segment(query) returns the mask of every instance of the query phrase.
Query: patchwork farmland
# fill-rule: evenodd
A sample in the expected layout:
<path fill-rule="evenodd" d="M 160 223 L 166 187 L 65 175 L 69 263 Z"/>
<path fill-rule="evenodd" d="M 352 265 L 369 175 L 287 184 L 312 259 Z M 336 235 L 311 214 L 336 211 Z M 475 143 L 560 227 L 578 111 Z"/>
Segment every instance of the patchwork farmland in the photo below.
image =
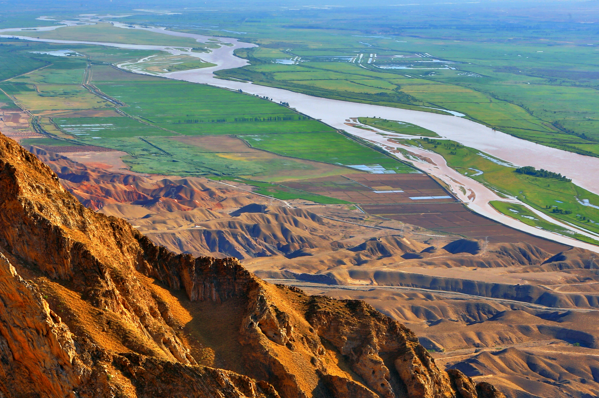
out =
<path fill-rule="evenodd" d="M 527 242 L 551 252 L 565 250 L 566 246 L 526 234 L 481 216 L 469 210 L 430 177 L 424 174 L 349 174 L 341 176 L 336 176 L 290 183 L 285 184 L 290 187 L 355 203 L 370 215 L 403 222 L 443 233 L 460 235 L 474 239 L 486 239 L 492 243 L 510 243 Z"/>

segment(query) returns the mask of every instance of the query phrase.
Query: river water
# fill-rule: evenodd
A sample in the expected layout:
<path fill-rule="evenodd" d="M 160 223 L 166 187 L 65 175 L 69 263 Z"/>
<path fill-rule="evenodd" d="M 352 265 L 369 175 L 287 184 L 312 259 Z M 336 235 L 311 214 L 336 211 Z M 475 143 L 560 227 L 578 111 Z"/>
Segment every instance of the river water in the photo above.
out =
<path fill-rule="evenodd" d="M 180 47 L 126 44 L 114 43 L 42 39 L 5 34 L 0 37 L 17 37 L 27 40 L 53 43 L 98 45 L 129 49 L 164 51 L 174 54 L 187 54 L 217 65 L 213 67 L 161 74 L 167 78 L 229 89 L 268 98 L 275 102 L 287 102 L 291 108 L 334 127 L 365 139 L 385 145 L 390 145 L 377 132 L 351 127 L 346 124 L 350 118 L 363 117 L 374 117 L 411 123 L 433 131 L 442 137 L 456 141 L 466 146 L 472 147 L 518 166 L 532 166 L 548 170 L 568 176 L 578 185 L 599 195 L 599 158 L 592 158 L 544 146 L 520 139 L 458 116 L 445 115 L 323 98 L 245 82 L 225 80 L 215 77 L 214 72 L 248 65 L 247 61 L 233 55 L 236 49 L 256 47 L 255 45 L 228 38 L 221 38 L 171 31 L 161 28 L 146 28 L 138 26 L 131 26 L 113 22 L 116 27 L 128 29 L 140 29 L 167 35 L 192 38 L 202 44 L 214 38 L 224 45 L 208 53 L 198 53 Z M 575 246 L 597 251 L 599 248 L 566 237 L 535 229 L 506 216 L 501 215 L 488 205 L 489 198 L 500 199 L 484 186 L 472 183 L 468 186 L 477 192 L 475 203 L 464 200 L 476 212 L 526 232 Z M 436 175 L 447 182 L 458 196 L 462 196 L 458 186 L 453 187 L 452 179 L 448 179 L 447 171 L 439 167 L 425 168 L 431 174 Z"/>

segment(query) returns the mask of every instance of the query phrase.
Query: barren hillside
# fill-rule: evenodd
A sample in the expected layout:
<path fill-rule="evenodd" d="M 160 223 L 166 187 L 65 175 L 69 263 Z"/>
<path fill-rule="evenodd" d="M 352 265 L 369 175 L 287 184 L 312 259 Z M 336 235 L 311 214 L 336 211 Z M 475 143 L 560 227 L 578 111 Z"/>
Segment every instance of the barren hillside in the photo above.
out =
<path fill-rule="evenodd" d="M 311 293 L 350 300 L 361 299 L 417 332 L 421 343 L 443 368 L 458 368 L 477 381 L 492 381 L 509 397 L 571 396 L 582 397 L 598 393 L 599 385 L 594 377 L 596 340 L 597 272 L 592 253 L 555 244 L 544 245 L 544 249 L 528 243 L 491 243 L 432 232 L 410 225 L 369 216 L 346 206 L 334 205 L 324 206 L 298 201 L 287 204 L 252 194 L 250 186 L 228 186 L 207 180 L 123 175 L 76 163 L 62 156 L 35 150 L 59 175 L 66 186 L 82 201 L 95 191 L 95 203 L 102 205 L 101 212 L 125 218 L 156 243 L 176 252 L 196 255 L 237 256 L 250 271 L 272 282 L 301 287 Z M 520 358 L 541 358 L 553 371 L 548 373 L 529 359 L 516 371 L 509 370 L 516 352 Z M 144 195 L 141 201 L 118 193 L 131 191 Z M 582 371 L 575 370 L 567 363 L 583 363 Z"/>
<path fill-rule="evenodd" d="M 2 288 L 0 319 L 0 390 L 4 396 L 149 396 L 312 397 L 320 396 L 391 397 L 501 397 L 489 383 L 475 384 L 460 372 L 439 370 L 429 354 L 410 330 L 361 301 L 344 301 L 308 296 L 298 289 L 267 284 L 243 268 L 237 260 L 179 255 L 157 246 L 123 220 L 99 214 L 83 206 L 60 185 L 58 178 L 47 166 L 10 139 L 0 135 L 0 281 Z"/>

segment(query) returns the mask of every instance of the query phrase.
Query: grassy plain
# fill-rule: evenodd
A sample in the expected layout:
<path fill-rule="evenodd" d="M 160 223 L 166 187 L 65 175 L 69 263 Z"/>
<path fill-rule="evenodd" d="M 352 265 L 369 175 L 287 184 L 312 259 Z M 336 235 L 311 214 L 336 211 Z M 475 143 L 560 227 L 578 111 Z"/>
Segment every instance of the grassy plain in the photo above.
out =
<path fill-rule="evenodd" d="M 406 122 L 394 121 L 377 118 L 360 117 L 358 119 L 360 123 L 384 130 L 401 134 L 418 136 L 429 137 L 440 137 L 434 132 L 429 130 Z"/>
<path fill-rule="evenodd" d="M 500 16 L 479 15 L 485 27 L 475 24 L 476 18 L 465 20 L 412 11 L 408 17 L 394 8 L 368 9 L 368 19 L 354 9 L 335 10 L 335 19 L 328 10 L 298 10 L 291 14 L 273 11 L 245 12 L 241 23 L 235 10 L 226 14 L 202 16 L 201 30 L 196 28 L 199 15 L 192 12 L 184 16 L 132 16 L 129 20 L 141 23 L 177 24 L 204 34 L 232 36 L 259 44 L 259 48 L 238 51 L 238 55 L 249 60 L 252 64 L 244 68 L 219 72 L 219 76 L 250 80 L 257 83 L 330 98 L 429 111 L 424 106 L 462 112 L 470 118 L 507 133 L 545 145 L 599 157 L 599 96 L 595 95 L 599 75 L 596 69 L 599 57 L 595 44 L 596 30 L 591 26 L 573 21 L 553 20 L 549 23 L 533 23 L 534 30 L 520 14 L 506 11 Z M 472 6 L 463 6 L 468 15 L 478 15 Z"/>
<path fill-rule="evenodd" d="M 0 11 L 0 29 L 19 28 L 31 26 L 42 27 L 55 25 L 55 22 L 51 21 L 39 20 L 39 11 L 37 10 L 32 11 L 28 10 L 19 12 L 15 12 L 14 6 L 11 4 L 6 4 L 6 8 Z"/>
<path fill-rule="evenodd" d="M 30 111 L 34 114 L 40 114 L 50 111 L 89 109 L 102 109 L 108 107 L 107 102 L 90 93 L 82 86 L 86 65 L 85 59 L 77 58 L 68 59 L 57 57 L 51 57 L 44 55 L 44 59 L 52 58 L 42 69 L 35 69 L 35 62 L 30 65 L 33 70 L 29 73 L 18 75 L 7 81 L 0 83 L 0 88 L 14 99 L 18 105 Z"/>
<path fill-rule="evenodd" d="M 447 161 L 448 165 L 459 172 L 472 178 L 506 195 L 514 197 L 556 219 L 591 231 L 599 234 L 599 224 L 592 220 L 599 220 L 599 209 L 583 204 L 585 199 L 592 205 L 599 206 L 599 196 L 583 189 L 570 182 L 547 178 L 543 178 L 515 173 L 515 168 L 479 151 L 451 141 L 440 141 L 432 139 L 423 139 L 419 140 L 410 140 L 406 142 L 441 154 Z M 514 214 L 504 213 L 512 216 Z"/>
<path fill-rule="evenodd" d="M 107 102 L 90 93 L 84 88 L 78 85 L 62 86 L 40 86 L 24 83 L 18 83 L 6 82 L 0 84 L 0 88 L 8 94 L 14 97 L 19 106 L 29 110 L 34 114 L 40 114 L 51 111 L 90 109 L 101 109 L 109 106 Z"/>
<path fill-rule="evenodd" d="M 238 182 L 242 182 L 246 184 L 251 185 L 258 188 L 254 191 L 260 194 L 283 200 L 289 200 L 298 199 L 298 198 L 324 204 L 349 204 L 349 202 L 339 199 L 321 195 L 295 188 L 293 188 L 280 184 L 266 182 L 247 179 L 243 179 L 237 178 L 233 179 L 229 178 L 225 178 L 222 180 L 234 180 Z"/>
<path fill-rule="evenodd" d="M 139 136 L 143 137 L 162 136 L 172 136 L 174 134 L 156 127 L 141 123 L 134 119 L 126 117 L 93 117 L 89 118 L 54 118 L 53 120 L 62 131 L 73 136 L 83 139 L 94 139 L 99 140 L 107 138 L 115 138 L 134 137 Z"/>
<path fill-rule="evenodd" d="M 30 47 L 26 44 L 16 40 L 6 39 L 0 39 L 0 82 L 48 65 L 51 63 L 46 61 L 41 56 L 37 56 L 26 51 Z"/>
<path fill-rule="evenodd" d="M 46 39 L 97 42 L 147 45 L 189 47 L 201 47 L 194 39 L 165 35 L 146 31 L 129 29 L 117 28 L 107 22 L 93 25 L 69 26 L 49 31 L 30 31 L 14 32 L 15 34 Z"/>
<path fill-rule="evenodd" d="M 260 58 L 262 49 L 248 50 L 247 59 L 258 64 L 239 69 L 218 72 L 220 76 L 250 80 L 258 83 L 331 98 L 428 111 L 427 107 L 452 110 L 465 114 L 471 119 L 507 133 L 547 145 L 587 154 L 599 154 L 599 147 L 587 138 L 592 138 L 594 122 L 585 124 L 590 128 L 577 131 L 569 128 L 574 124 L 554 120 L 558 113 L 549 111 L 543 113 L 531 111 L 526 102 L 538 104 L 537 96 L 542 94 L 530 90 L 528 82 L 509 82 L 499 85 L 496 78 L 486 86 L 486 92 L 478 83 L 484 76 L 462 71 L 463 77 L 452 70 L 443 74 L 422 73 L 414 69 L 393 70 L 376 68 L 373 64 L 361 64 L 335 61 L 326 63 L 316 60 L 309 60 L 298 65 L 271 64 L 268 57 Z M 545 98 L 552 98 L 565 89 L 548 85 L 543 89 Z M 582 100 L 589 95 L 579 88 L 567 88 Z M 514 85 L 521 86 L 527 85 L 527 90 L 510 90 Z M 552 108 L 560 109 L 560 104 L 552 101 Z M 396 43 L 388 42 L 380 44 L 397 47 Z M 584 109 L 594 106 L 592 101 Z M 294 50 L 291 56 L 301 53 Z M 377 51 L 389 49 L 377 47 Z M 586 125 L 578 122 L 579 127 Z M 518 99 L 514 93 L 519 93 Z"/>
<path fill-rule="evenodd" d="M 0 88 L 0 109 L 5 110 L 20 110 L 20 108 L 16 106 L 16 105 L 11 98 L 6 95 Z"/>
<path fill-rule="evenodd" d="M 145 58 L 144 62 L 138 63 L 138 62 L 128 65 L 121 65 L 130 70 L 138 70 L 159 75 L 159 74 L 186 70 L 203 68 L 215 66 L 214 64 L 204 61 L 198 58 L 185 55 L 169 55 L 157 54 L 146 58 Z"/>
<path fill-rule="evenodd" d="M 159 80 L 153 81 L 129 83 L 125 81 L 127 74 L 123 74 L 122 80 L 110 81 L 95 81 L 96 85 L 105 93 L 127 104 L 122 110 L 147 122 L 187 136 L 230 135 L 239 136 L 256 148 L 265 150 L 279 155 L 337 165 L 378 164 L 398 172 L 409 172 L 413 170 L 399 162 L 350 140 L 324 124 L 296 113 L 283 106 L 252 96 L 201 85 Z M 271 169 L 276 170 L 279 165 L 273 165 Z M 251 170 L 251 166 L 243 166 Z"/>
<path fill-rule="evenodd" d="M 0 87 L 21 106 L 35 115 L 34 123 L 48 138 L 27 140 L 23 143 L 51 146 L 95 145 L 126 152 L 128 156 L 123 159 L 135 172 L 185 176 L 204 176 L 229 179 L 240 178 L 256 187 L 259 193 L 283 199 L 301 198 L 326 203 L 341 203 L 341 201 L 285 186 L 285 181 L 361 172 L 342 166 L 356 164 L 379 164 L 399 172 L 412 172 L 410 168 L 370 148 L 350 140 L 330 127 L 281 105 L 253 96 L 207 86 L 173 81 L 119 71 L 107 63 L 129 61 L 156 54 L 148 51 L 136 52 L 89 46 L 68 47 L 84 56 L 58 57 L 42 54 L 34 54 L 45 62 L 36 64 L 34 58 L 31 66 L 43 65 L 41 69 L 33 69 L 0 83 Z M 20 52 L 27 54 L 35 52 L 66 49 L 62 45 L 31 44 Z M 85 87 L 96 87 L 103 93 L 125 104 L 118 107 Z M 259 142 L 258 135 L 271 144 L 266 152 L 257 143 L 253 149 L 243 141 Z M 291 155 L 289 147 L 295 148 Z"/>
<path fill-rule="evenodd" d="M 413 172 L 412 168 L 385 155 L 364 146 L 351 139 L 334 132 L 322 133 L 284 134 L 267 134 L 241 135 L 253 147 L 287 156 L 345 166 L 368 165 L 366 166 L 378 165 L 397 173 Z"/>
<path fill-rule="evenodd" d="M 313 62 L 297 65 L 266 64 L 252 55 L 247 55 L 250 61 L 258 64 L 238 69 L 219 71 L 215 73 L 220 77 L 246 80 L 264 85 L 288 89 L 292 91 L 318 96 L 348 101 L 358 102 L 404 108 L 436 113 L 443 113 L 427 108 L 430 104 L 420 100 L 398 89 L 398 85 L 392 81 L 400 80 L 400 76 L 372 71 L 353 65 L 336 62 Z M 365 79 L 368 84 L 364 84 Z"/>
<path fill-rule="evenodd" d="M 303 25 L 284 25 L 275 17 L 270 17 L 274 25 L 267 28 L 258 24 L 245 24 L 249 31 L 238 32 L 237 36 L 258 42 L 262 47 L 249 50 L 240 50 L 239 55 L 249 59 L 253 65 L 241 69 L 220 72 L 221 76 L 251 80 L 259 83 L 332 98 L 424 110 L 429 106 L 461 112 L 471 118 L 508 133 L 546 145 L 591 155 L 599 155 L 597 130 L 599 118 L 594 94 L 596 87 L 592 66 L 595 55 L 583 49 L 533 37 L 528 42 L 506 43 L 499 37 L 484 36 L 475 40 L 451 40 L 458 33 L 440 30 L 416 37 L 404 37 L 396 35 L 367 35 L 368 25 L 349 16 L 345 23 L 334 22 L 338 29 L 353 26 L 354 35 L 338 35 L 334 29 L 327 32 L 318 28 L 326 23 L 328 17 L 318 13 L 316 25 L 307 30 Z M 42 34 L 58 34 L 69 38 L 101 35 L 107 41 L 125 41 L 141 43 L 157 42 L 153 35 L 161 36 L 161 40 L 170 40 L 174 38 L 149 32 L 131 31 L 100 25 L 66 28 Z M 293 66 L 276 63 L 280 60 L 298 60 Z M 378 54 L 370 64 L 371 54 Z M 130 18 L 140 22 L 139 16 Z M 234 37 L 237 31 L 228 31 Z M 399 67 L 407 69 L 382 69 Z"/>
<path fill-rule="evenodd" d="M 527 225 L 537 228 L 557 233 L 561 235 L 575 238 L 588 243 L 599 244 L 599 241 L 577 233 L 574 233 L 567 229 L 547 221 L 541 218 L 524 206 L 517 204 L 499 201 L 491 201 L 490 204 L 498 211 L 503 214 L 522 222 Z"/>
<path fill-rule="evenodd" d="M 189 135 L 247 134 L 258 133 L 319 132 L 333 131 L 330 127 L 307 117 L 298 114 L 280 105 L 251 96 L 202 85 L 156 79 L 147 79 L 143 82 L 127 80 L 129 74 L 125 73 L 104 77 L 99 73 L 94 73 L 94 83 L 105 93 L 127 104 L 123 111 L 159 126 L 176 131 L 181 134 Z"/>
<path fill-rule="evenodd" d="M 424 106 L 447 109 L 464 113 L 470 118 L 515 135 L 548 145 L 590 154 L 599 152 L 594 140 L 594 99 L 584 102 L 595 88 L 588 78 L 587 59 L 577 75 L 566 57 L 584 54 L 577 48 L 567 48 L 553 42 L 549 45 L 536 40 L 529 43 L 505 44 L 499 40 L 482 42 L 473 40 L 455 42 L 448 37 L 402 37 L 390 35 L 369 36 L 365 35 L 341 35 L 318 28 L 307 30 L 298 26 L 277 28 L 277 41 L 268 36 L 254 24 L 249 35 L 262 47 L 239 51 L 239 55 L 249 59 L 253 65 L 241 69 L 221 72 L 222 76 L 252 80 L 260 83 L 333 98 L 426 110 Z M 94 66 L 94 82 L 105 93 L 127 104 L 122 110 L 140 121 L 185 136 L 232 135 L 241 137 L 254 147 L 284 156 L 343 165 L 379 165 L 397 172 L 409 171 L 408 167 L 345 138 L 326 126 L 277 105 L 248 96 L 216 89 L 173 82 L 163 82 L 137 77 L 130 81 L 115 77 L 108 67 Z M 579 205 L 573 198 L 588 198 L 575 187 L 547 187 L 533 181 L 519 181 L 512 178 L 531 178 L 484 170 L 474 166 L 487 159 L 481 158 L 468 166 L 484 172 L 480 179 L 493 178 L 492 184 L 512 195 L 521 195 L 537 208 L 547 206 L 547 198 L 553 198 L 575 208 L 570 215 L 558 214 L 553 216 L 574 218 L 572 222 L 585 225 L 590 222 L 580 220 L 596 210 L 591 207 Z M 185 159 L 191 159 L 190 149 L 184 146 L 170 145 L 164 140 L 170 134 L 150 133 L 144 126 L 118 137 L 120 128 L 96 134 L 106 146 L 117 147 L 121 138 L 128 140 L 123 146 L 137 158 L 128 160 L 140 168 L 149 169 L 152 158 L 170 151 Z M 164 170 L 175 173 L 185 173 L 184 167 L 173 162 L 159 161 L 152 165 L 153 171 Z M 237 165 L 226 163 L 222 158 L 210 160 L 221 173 L 228 170 L 232 175 L 240 175 Z M 568 118 L 560 120 L 566 100 L 578 106 L 584 119 L 577 119 L 567 108 Z M 94 26 L 91 31 L 107 30 L 105 41 L 120 30 L 112 27 Z M 556 84 L 557 64 L 566 65 L 571 74 L 560 75 Z M 207 162 L 198 162 L 188 170 L 209 170 Z M 257 166 L 245 176 L 266 174 Z M 292 65 L 278 63 L 281 59 L 294 60 Z M 526 184 L 534 189 L 519 189 Z M 140 163 L 143 153 L 148 158 Z M 57 96 L 68 94 L 54 91 Z M 554 95 L 564 100 L 553 100 Z M 383 69 L 395 67 L 407 69 Z"/>
<path fill-rule="evenodd" d="M 50 138 L 37 138 L 33 139 L 26 139 L 22 141 L 22 145 L 42 146 L 57 147 L 64 146 L 66 147 L 76 145 L 75 143 L 67 141 Z"/>

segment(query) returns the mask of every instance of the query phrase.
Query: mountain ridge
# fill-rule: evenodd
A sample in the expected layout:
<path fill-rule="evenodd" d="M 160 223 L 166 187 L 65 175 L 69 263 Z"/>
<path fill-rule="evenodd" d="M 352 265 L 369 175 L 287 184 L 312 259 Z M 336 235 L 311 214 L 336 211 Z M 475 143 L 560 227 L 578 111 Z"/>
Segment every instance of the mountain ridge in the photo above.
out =
<path fill-rule="evenodd" d="M 12 140 L 0 135 L 0 282 L 2 286 L 0 320 L 0 390 L 6 398 L 37 394 L 43 396 L 118 397 L 151 396 L 302 397 L 499 397 L 504 396 L 488 383 L 475 384 L 459 371 L 441 372 L 414 334 L 399 323 L 357 300 L 340 301 L 306 294 L 296 288 L 271 285 L 255 277 L 234 258 L 219 259 L 176 254 L 156 245 L 122 219 L 102 215 L 84 207 L 60 185 L 58 177 L 51 169 Z"/>

